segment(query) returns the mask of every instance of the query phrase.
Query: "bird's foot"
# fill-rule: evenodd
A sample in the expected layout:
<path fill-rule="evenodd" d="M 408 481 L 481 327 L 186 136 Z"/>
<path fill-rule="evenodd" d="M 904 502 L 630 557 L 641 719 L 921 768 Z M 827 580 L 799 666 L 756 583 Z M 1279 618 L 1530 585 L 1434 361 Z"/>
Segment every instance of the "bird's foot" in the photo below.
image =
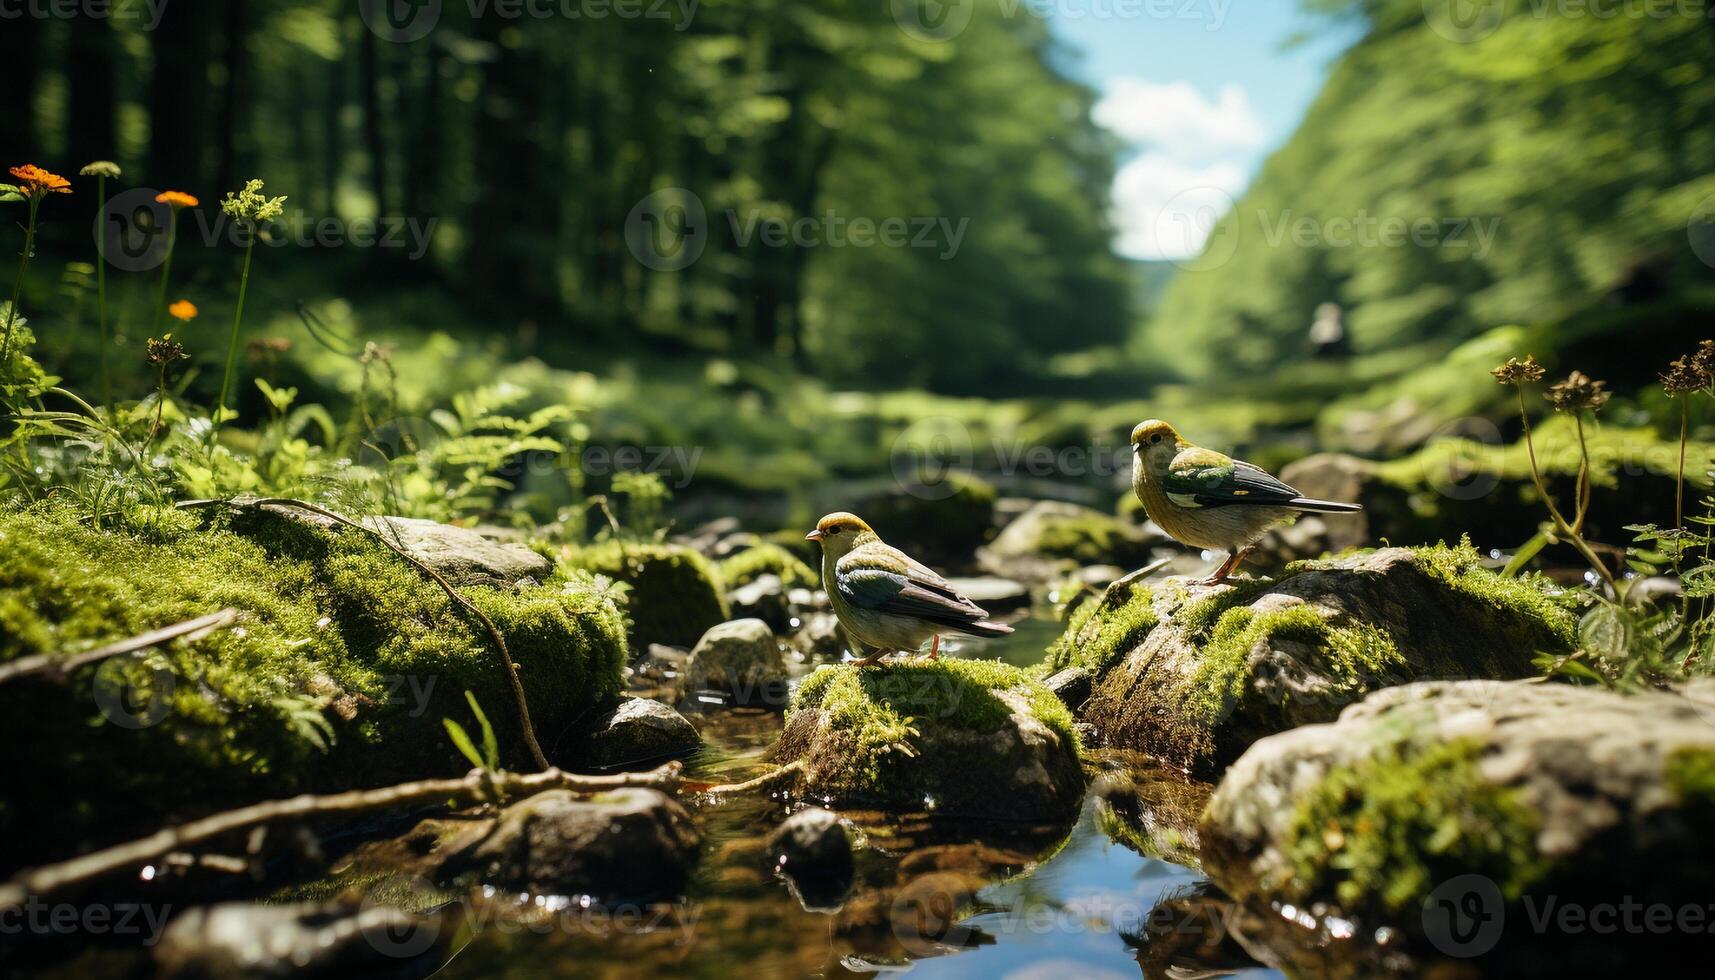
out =
<path fill-rule="evenodd" d="M 931 649 L 927 656 L 929 660 L 933 661 L 938 660 L 938 653 L 939 635 L 933 637 Z"/>
<path fill-rule="evenodd" d="M 853 663 L 854 667 L 866 667 L 879 665 L 886 656 L 897 651 L 891 650 L 879 650 L 874 653 Z"/>

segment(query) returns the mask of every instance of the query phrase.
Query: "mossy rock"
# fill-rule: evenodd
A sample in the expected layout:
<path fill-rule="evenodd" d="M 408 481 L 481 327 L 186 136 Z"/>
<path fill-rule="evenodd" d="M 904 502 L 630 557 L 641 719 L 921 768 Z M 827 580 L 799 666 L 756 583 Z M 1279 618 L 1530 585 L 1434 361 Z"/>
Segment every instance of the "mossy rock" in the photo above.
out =
<path fill-rule="evenodd" d="M 221 515 L 145 514 L 141 526 L 96 530 L 64 507 L 0 512 L 0 661 L 40 654 L 72 654 L 230 607 L 241 613 L 235 627 L 150 652 L 81 668 L 62 683 L 26 677 L 0 686 L 0 734 L 34 750 L 17 754 L 12 777 L 30 796 L 0 801 L 0 865 L 10 868 L 82 845 L 132 835 L 166 819 L 262 798 L 464 772 L 469 767 L 448 741 L 440 720 L 448 716 L 474 728 L 463 692 L 472 691 L 494 724 L 508 764 L 527 763 L 510 687 L 486 631 L 455 608 L 437 585 L 368 535 L 303 527 L 265 539 L 252 536 L 269 524 Z M 545 742 L 620 689 L 626 653 L 623 613 L 612 600 L 581 582 L 558 581 L 519 592 L 477 586 L 459 591 L 494 621 L 520 670 L 536 727 Z"/>
<path fill-rule="evenodd" d="M 680 647 L 691 647 L 708 628 L 726 620 L 728 613 L 714 567 L 699 553 L 682 545 L 630 542 L 611 539 L 571 551 L 562 561 L 562 567 L 598 573 L 628 584 L 627 611 L 632 623 L 630 634 L 633 647 L 642 651 L 651 642 Z"/>
<path fill-rule="evenodd" d="M 1079 505 L 1058 501 L 1038 501 L 1004 528 L 996 539 L 978 553 L 979 566 L 994 575 L 1030 582 L 1046 582 L 1073 568 L 1095 564 L 1110 564 L 1130 568 L 1148 562 L 1153 548 L 1167 541 L 1157 532 L 1130 521 Z"/>
<path fill-rule="evenodd" d="M 1062 819 L 1076 812 L 1085 785 L 1071 714 L 1055 696 L 1023 670 L 997 662 L 946 658 L 898 661 L 871 668 L 824 665 L 804 679 L 792 703 L 776 755 L 781 763 L 802 760 L 801 793 L 834 806 L 851 806 L 984 819 L 1036 821 Z"/>
<path fill-rule="evenodd" d="M 744 549 L 718 562 L 716 568 L 721 586 L 728 594 L 765 575 L 772 574 L 778 577 L 785 588 L 816 588 L 820 580 L 817 572 L 791 552 L 773 542 L 764 542 Z"/>
<path fill-rule="evenodd" d="M 1620 694 L 1599 689 L 1525 682 L 1460 681 L 1416 683 L 1375 693 L 1330 724 L 1309 726 L 1259 741 L 1230 769 L 1210 801 L 1202 822 L 1204 867 L 1226 892 L 1256 908 L 1322 908 L 1355 924 L 1358 937 L 1385 926 L 1410 938 L 1407 946 L 1430 956 L 1489 957 L 1505 976 L 1521 962 L 1538 971 L 1577 963 L 1579 975 L 1606 975 L 1639 957 L 1706 943 L 1707 918 L 1700 916 L 1695 938 L 1675 929 L 1593 930 L 1594 917 L 1567 931 L 1543 908 L 1608 906 L 1618 916 L 1624 904 L 1705 910 L 1715 878 L 1715 840 L 1708 831 L 1715 807 L 1715 686 L 1707 681 L 1682 693 Z M 1527 929 L 1527 904 L 1546 925 Z"/>
<path fill-rule="evenodd" d="M 1294 563 L 1280 577 L 1207 587 L 1174 578 L 1148 588 L 1123 580 L 1111 587 L 1100 602 L 1079 610 L 1050 652 L 1051 662 L 1084 663 L 1103 674 L 1083 714 L 1115 746 L 1139 749 L 1195 775 L 1213 775 L 1258 738 L 1305 724 L 1327 721 L 1370 691 L 1419 679 L 1525 677 L 1534 674 L 1533 659 L 1539 652 L 1562 653 L 1572 647 L 1576 618 L 1566 603 L 1535 581 L 1504 578 L 1479 567 L 1477 554 L 1468 546 L 1385 549 L 1341 559 Z"/>

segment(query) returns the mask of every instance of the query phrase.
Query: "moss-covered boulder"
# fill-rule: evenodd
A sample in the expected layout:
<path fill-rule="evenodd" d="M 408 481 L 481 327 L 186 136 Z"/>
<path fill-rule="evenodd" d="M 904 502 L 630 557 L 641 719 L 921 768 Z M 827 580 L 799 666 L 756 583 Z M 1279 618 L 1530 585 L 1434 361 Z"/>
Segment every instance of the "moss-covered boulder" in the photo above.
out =
<path fill-rule="evenodd" d="M 1083 715 L 1111 744 L 1145 751 L 1196 775 L 1212 775 L 1261 736 L 1325 720 L 1371 691 L 1423 678 L 1517 678 L 1531 675 L 1537 652 L 1566 652 L 1573 642 L 1575 616 L 1538 582 L 1505 578 L 1481 568 L 1472 548 L 1437 546 L 1417 549 L 1391 548 L 1340 559 L 1295 563 L 1279 577 L 1208 587 L 1173 579 L 1152 585 L 1128 578 L 1112 585 L 1101 600 L 1078 610 L 1050 652 L 1050 666 L 1085 665 L 1101 676 Z"/>
<path fill-rule="evenodd" d="M 979 565 L 990 574 L 1030 582 L 1046 582 L 1076 567 L 1095 564 L 1109 564 L 1132 568 L 1149 561 L 1153 548 L 1168 542 L 1153 526 L 1143 526 L 1090 508 L 1059 501 L 1039 501 L 1010 523 L 978 555 Z"/>
<path fill-rule="evenodd" d="M 1233 896 L 1262 908 L 1290 906 L 1345 921 L 1344 936 L 1365 937 L 1386 926 L 1428 957 L 1489 957 L 1538 971 L 1575 961 L 1579 975 L 1610 975 L 1628 962 L 1707 944 L 1707 904 L 1715 882 L 1715 709 L 1715 684 L 1676 693 L 1619 694 L 1598 689 L 1525 682 L 1462 681 L 1413 684 L 1375 693 L 1330 724 L 1309 726 L 1259 741 L 1227 772 L 1204 814 L 1201 839 L 1205 869 Z M 1698 922 L 1688 934 L 1680 914 L 1695 908 Z"/>
<path fill-rule="evenodd" d="M 463 772 L 469 767 L 446 738 L 440 719 L 450 716 L 473 728 L 463 692 L 472 691 L 496 727 L 508 765 L 527 764 L 511 689 L 486 630 L 451 603 L 441 588 L 367 534 L 252 520 L 253 515 L 146 513 L 132 526 L 95 529 L 68 508 L 40 507 L 0 513 L 0 661 L 36 655 L 67 656 L 231 607 L 239 613 L 233 627 L 75 670 L 68 678 L 25 677 L 0 685 L 0 737 L 34 749 L 14 755 L 10 778 L 30 792 L 0 800 L 0 866 L 13 867 L 164 821 L 249 800 Z M 563 732 L 588 709 L 617 695 L 626 654 L 623 613 L 609 595 L 580 580 L 557 580 L 520 591 L 477 586 L 459 591 L 496 624 L 518 666 L 538 733 Z"/>
<path fill-rule="evenodd" d="M 785 588 L 815 588 L 819 582 L 819 574 L 791 552 L 775 543 L 764 542 L 744 549 L 718 562 L 716 569 L 721 586 L 729 593 L 749 584 L 762 576 L 771 574 L 777 577 Z"/>
<path fill-rule="evenodd" d="M 824 665 L 805 678 L 794 698 L 777 752 L 779 762 L 803 761 L 800 788 L 804 795 L 837 806 L 856 806 L 984 819 L 1041 821 L 1065 818 L 1076 811 L 1085 784 L 1070 712 L 1045 688 L 1024 671 L 998 662 L 944 658 L 891 662 L 875 668 Z"/>
<path fill-rule="evenodd" d="M 562 567 L 598 573 L 628 584 L 627 611 L 632 623 L 630 636 L 633 647 L 642 650 L 652 643 L 689 648 L 708 628 L 727 619 L 728 611 L 713 566 L 701 554 L 684 546 L 611 539 L 570 551 L 562 560 Z"/>

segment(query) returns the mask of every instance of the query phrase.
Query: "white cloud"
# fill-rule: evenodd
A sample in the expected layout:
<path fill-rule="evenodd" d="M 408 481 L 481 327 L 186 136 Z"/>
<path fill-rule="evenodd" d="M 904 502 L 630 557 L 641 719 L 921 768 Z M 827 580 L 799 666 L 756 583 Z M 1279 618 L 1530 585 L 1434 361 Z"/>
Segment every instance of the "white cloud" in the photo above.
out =
<path fill-rule="evenodd" d="M 1112 193 L 1117 252 L 1130 258 L 1182 260 L 1200 254 L 1216 220 L 1230 209 L 1255 168 L 1265 138 L 1264 129 L 1243 88 L 1226 84 L 1212 101 L 1186 81 L 1159 83 L 1135 78 L 1115 78 L 1093 110 L 1093 119 L 1143 151 L 1117 171 Z"/>
<path fill-rule="evenodd" d="M 1206 160 L 1237 152 L 1244 153 L 1258 150 L 1264 141 L 1264 128 L 1244 89 L 1234 83 L 1223 86 L 1215 100 L 1208 100 L 1188 82 L 1153 83 L 1139 78 L 1113 78 L 1092 112 L 1093 120 L 1130 142 L 1182 158 Z"/>

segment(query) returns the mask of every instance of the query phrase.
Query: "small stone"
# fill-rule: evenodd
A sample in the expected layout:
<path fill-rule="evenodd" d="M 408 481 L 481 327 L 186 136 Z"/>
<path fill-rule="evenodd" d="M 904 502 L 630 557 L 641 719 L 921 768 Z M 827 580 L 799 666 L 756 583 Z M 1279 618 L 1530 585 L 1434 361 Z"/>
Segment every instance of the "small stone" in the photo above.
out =
<path fill-rule="evenodd" d="M 836 616 L 830 612 L 815 612 L 807 615 L 801 627 L 791 640 L 792 646 L 813 658 L 838 660 L 846 648 L 846 641 Z"/>
<path fill-rule="evenodd" d="M 680 756 L 693 751 L 701 745 L 701 739 L 695 728 L 678 712 L 665 704 L 645 698 L 625 698 L 618 706 L 595 721 L 590 734 L 577 754 L 582 765 L 602 769 L 621 768 Z"/>
<path fill-rule="evenodd" d="M 743 705 L 785 706 L 789 695 L 785 662 L 775 633 L 761 619 L 749 618 L 730 621 L 710 628 L 696 644 L 680 680 L 679 693 L 681 705 L 701 708 Z"/>
<path fill-rule="evenodd" d="M 1070 709 L 1077 711 L 1089 698 L 1093 689 L 1094 679 L 1089 671 L 1081 667 L 1069 666 L 1048 677 L 1044 682 L 1045 686 Z"/>
<path fill-rule="evenodd" d="M 437 912 L 418 917 L 402 909 L 382 906 L 349 908 L 315 904 L 270 905 L 247 902 L 231 902 L 190 909 L 175 917 L 152 952 L 161 975 L 178 980 L 193 978 L 329 977 L 372 975 L 398 975 L 414 961 L 432 962 L 442 941 L 442 918 Z"/>
<path fill-rule="evenodd" d="M 787 879 L 807 910 L 830 910 L 838 907 L 853 883 L 854 865 L 851 845 L 844 828 L 835 814 L 823 809 L 812 807 L 796 812 L 771 833 L 767 842 L 767 854 L 772 867 Z"/>
<path fill-rule="evenodd" d="M 762 574 L 749 583 L 730 592 L 727 597 L 729 606 L 735 618 L 753 618 L 762 620 L 775 630 L 785 632 L 790 628 L 791 608 L 781 579 L 775 574 Z"/>

